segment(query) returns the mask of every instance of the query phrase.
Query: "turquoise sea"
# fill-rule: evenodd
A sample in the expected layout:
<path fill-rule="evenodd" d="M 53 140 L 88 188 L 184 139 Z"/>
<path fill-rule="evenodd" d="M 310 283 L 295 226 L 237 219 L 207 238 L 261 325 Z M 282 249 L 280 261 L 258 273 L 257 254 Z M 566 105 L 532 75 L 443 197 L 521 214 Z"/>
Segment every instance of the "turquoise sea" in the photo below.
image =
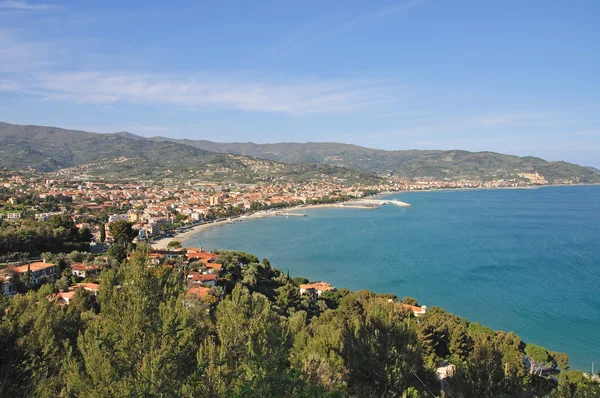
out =
<path fill-rule="evenodd" d="M 408 209 L 387 205 L 378 210 L 328 208 L 304 210 L 308 217 L 271 217 L 212 228 L 198 233 L 187 245 L 201 246 L 207 249 L 222 248 L 246 251 L 269 259 L 274 266 L 290 271 L 291 275 L 327 281 L 338 287 L 346 287 L 353 290 L 366 289 L 417 298 L 422 305 L 442 307 L 461 316 L 496 329 L 514 331 L 526 341 L 542 345 L 552 350 L 567 352 L 571 358 L 571 367 L 590 371 L 593 360 L 600 367 L 600 186 L 548 187 L 536 189 L 413 192 L 391 196 L 414 205 Z"/>

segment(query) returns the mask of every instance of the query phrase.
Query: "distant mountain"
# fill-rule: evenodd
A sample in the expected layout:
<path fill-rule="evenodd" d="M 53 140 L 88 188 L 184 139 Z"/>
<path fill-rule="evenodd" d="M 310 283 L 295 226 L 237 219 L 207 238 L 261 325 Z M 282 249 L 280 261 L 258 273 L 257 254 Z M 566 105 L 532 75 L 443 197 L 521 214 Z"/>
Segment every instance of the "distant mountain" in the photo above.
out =
<path fill-rule="evenodd" d="M 598 175 L 600 175 L 600 169 L 593 167 L 589 166 L 585 166 L 586 169 Z"/>
<path fill-rule="evenodd" d="M 216 152 L 240 154 L 289 163 L 302 162 L 313 162 L 330 164 L 378 174 L 393 173 L 399 176 L 412 177 L 456 178 L 461 177 L 477 177 L 485 179 L 515 177 L 517 173 L 533 173 L 537 171 L 550 182 L 565 179 L 576 179 L 582 182 L 600 182 L 599 174 L 590 169 L 567 162 L 550 162 L 534 157 L 521 157 L 490 152 L 471 152 L 459 150 L 402 150 L 390 151 L 366 148 L 354 145 L 338 143 L 281 143 L 271 144 L 239 143 L 220 143 L 202 140 L 174 139 L 154 136 L 153 141 L 183 143 L 198 148 Z"/>
<path fill-rule="evenodd" d="M 550 162 L 534 157 L 521 157 L 489 152 L 426 150 L 409 150 L 387 151 L 339 143 L 285 143 L 269 144 L 241 143 L 219 143 L 202 140 L 174 139 L 162 137 L 146 138 L 125 132 L 101 134 L 51 127 L 14 125 L 0 122 L 0 167 L 15 169 L 31 168 L 40 171 L 54 171 L 67 168 L 79 167 L 87 174 L 117 177 L 153 178 L 170 175 L 182 177 L 222 180 L 230 178 L 240 181 L 281 178 L 297 181 L 329 176 L 354 181 L 375 181 L 374 174 L 385 175 L 392 174 L 407 177 L 458 178 L 514 178 L 520 173 L 538 172 L 550 182 L 569 180 L 581 182 L 600 182 L 600 174 L 597 169 L 584 167 L 565 162 Z"/>
<path fill-rule="evenodd" d="M 273 161 L 259 160 L 246 156 L 237 156 L 213 152 L 182 143 L 167 141 L 155 141 L 124 132 L 109 134 L 101 134 L 51 127 L 24 125 L 14 125 L 0 122 L 0 166 L 12 169 L 33 169 L 44 172 L 48 172 L 77 167 L 85 174 L 115 177 L 148 178 L 171 175 L 183 176 L 189 178 L 224 180 L 229 178 L 241 181 L 248 181 L 259 179 L 287 178 L 291 180 L 308 180 L 323 174 L 353 180 L 365 179 L 375 180 L 374 175 L 329 165 L 319 165 L 312 163 L 288 165 Z"/>

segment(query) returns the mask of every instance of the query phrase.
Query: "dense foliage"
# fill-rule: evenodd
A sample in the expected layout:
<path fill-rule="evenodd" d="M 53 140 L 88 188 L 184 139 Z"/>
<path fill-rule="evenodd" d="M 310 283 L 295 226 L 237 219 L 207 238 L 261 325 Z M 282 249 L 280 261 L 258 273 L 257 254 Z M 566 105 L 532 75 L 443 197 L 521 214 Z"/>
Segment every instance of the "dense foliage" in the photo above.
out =
<path fill-rule="evenodd" d="M 299 294 L 298 284 L 306 282 L 303 278 L 293 278 L 250 254 L 227 251 L 217 253 L 224 269 L 220 283 L 229 293 L 220 303 L 211 305 L 187 293 L 184 266 L 147 266 L 147 248 L 141 244 L 128 263 L 106 269 L 101 274 L 101 290 L 97 298 L 79 288 L 68 306 L 61 306 L 52 298 L 57 289 L 50 284 L 10 300 L 0 298 L 0 396 L 105 397 L 194 397 L 199 396 L 222 397 L 429 397 L 434 396 L 465 397 L 593 397 L 600 393 L 597 386 L 587 382 L 580 372 L 561 372 L 558 384 L 532 373 L 523 363 L 524 354 L 532 350 L 540 354 L 537 346 L 530 348 L 512 333 L 496 332 L 435 308 L 417 319 L 391 295 L 378 295 L 368 291 L 351 292 L 345 289 L 324 294 L 316 301 Z M 446 380 L 444 392 L 435 376 L 435 367 L 443 360 L 456 365 L 456 374 Z M 550 362 L 561 355 L 545 351 Z"/>
<path fill-rule="evenodd" d="M 344 166 L 354 170 L 361 170 L 366 172 L 385 173 L 393 172 L 397 176 L 412 177 L 458 178 L 466 176 L 484 178 L 515 178 L 517 173 L 531 173 L 537 171 L 550 182 L 558 180 L 575 178 L 582 182 L 600 182 L 600 177 L 596 170 L 565 162 L 550 162 L 534 157 L 521 157 L 489 152 L 473 152 L 458 150 L 398 150 L 394 151 L 375 149 L 340 143 L 328 142 L 258 144 L 252 143 L 220 143 L 201 140 L 187 140 L 163 138 L 154 138 L 159 140 L 183 143 L 214 152 L 241 154 L 287 163 L 295 163 L 310 162 Z"/>
<path fill-rule="evenodd" d="M 43 172 L 51 172 L 67 168 L 79 168 L 78 171 L 87 175 L 97 175 L 106 179 L 117 178 L 148 178 L 155 179 L 179 177 L 187 179 L 200 177 L 204 180 L 250 182 L 280 179 L 297 182 L 313 180 L 317 175 L 341 178 L 350 181 L 372 182 L 378 180 L 374 174 L 366 172 L 359 172 L 348 168 L 310 162 L 301 164 L 287 164 L 266 160 L 260 160 L 260 167 L 248 167 L 256 161 L 248 156 L 236 156 L 206 151 L 184 143 L 156 141 L 126 133 L 106 134 L 98 134 L 52 127 L 17 125 L 0 122 L 0 166 L 13 170 L 22 170 L 33 169 Z"/>
<path fill-rule="evenodd" d="M 80 230 L 76 228 L 75 224 L 69 215 L 53 215 L 46 221 L 41 221 L 25 220 L 19 223 L 11 222 L 4 222 L 0 223 L 0 255 L 7 255 L 17 253 L 27 253 L 35 255 L 45 252 L 70 252 L 74 250 L 88 250 L 92 236 L 89 230 L 85 228 Z"/>

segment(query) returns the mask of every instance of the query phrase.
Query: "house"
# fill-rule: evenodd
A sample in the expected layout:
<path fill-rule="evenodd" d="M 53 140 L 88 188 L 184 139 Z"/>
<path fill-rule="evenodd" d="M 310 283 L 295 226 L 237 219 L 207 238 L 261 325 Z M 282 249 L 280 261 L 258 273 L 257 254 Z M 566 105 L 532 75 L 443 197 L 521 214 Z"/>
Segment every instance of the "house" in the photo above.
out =
<path fill-rule="evenodd" d="M 129 216 L 126 214 L 114 214 L 108 217 L 108 223 L 110 223 L 118 221 L 127 221 L 129 220 Z"/>
<path fill-rule="evenodd" d="M 83 263 L 72 263 L 71 266 L 72 274 L 80 278 L 85 278 L 91 276 L 96 276 L 99 271 L 99 267 L 96 265 L 86 265 Z"/>
<path fill-rule="evenodd" d="M 162 260 L 173 260 L 183 256 L 183 253 L 179 250 L 173 250 L 175 251 L 167 250 L 152 250 L 148 255 L 148 265 L 157 265 L 161 264 Z M 128 262 L 131 258 L 131 252 L 127 258 Z"/>
<path fill-rule="evenodd" d="M 211 289 L 206 287 L 193 287 L 188 290 L 188 294 L 191 294 L 199 298 L 209 295 Z"/>
<path fill-rule="evenodd" d="M 68 305 L 72 299 L 75 293 L 75 291 L 69 291 L 65 292 L 60 292 L 53 296 L 57 299 L 57 302 L 61 305 Z"/>
<path fill-rule="evenodd" d="M 411 310 L 415 316 L 420 316 L 425 314 L 427 310 L 427 306 L 415 306 L 403 303 L 402 302 L 402 306 L 403 308 Z"/>
<path fill-rule="evenodd" d="M 217 275 L 211 274 L 202 274 L 198 272 L 194 271 L 192 271 L 188 274 L 187 278 L 192 284 L 193 285 L 200 285 L 207 284 L 211 286 L 215 286 L 216 282 L 218 279 Z"/>
<path fill-rule="evenodd" d="M 211 262 L 207 262 L 209 263 L 206 263 L 206 273 L 211 274 L 218 274 L 221 272 L 223 265 L 218 263 Z"/>
<path fill-rule="evenodd" d="M 150 236 L 157 236 L 160 232 L 160 228 L 158 224 L 154 223 L 148 223 L 145 229 L 147 231 L 147 235 Z"/>
<path fill-rule="evenodd" d="M 181 257 L 183 257 L 183 252 L 180 250 L 154 250 L 150 253 L 153 254 L 158 254 L 162 256 L 167 259 L 175 259 Z"/>
<path fill-rule="evenodd" d="M 57 272 L 56 264 L 46 263 L 45 259 L 41 262 L 35 262 L 19 266 L 12 269 L 15 273 L 22 275 L 26 275 L 29 271 L 31 274 L 31 281 L 32 285 L 39 285 L 44 279 L 49 278 L 53 278 Z"/>
<path fill-rule="evenodd" d="M 11 281 L 11 276 L 9 275 L 0 275 L 0 289 L 5 296 L 10 297 L 14 296 L 17 292 L 17 289 L 16 284 Z"/>
<path fill-rule="evenodd" d="M 329 291 L 336 291 L 336 288 L 332 286 L 328 283 L 319 281 L 320 282 L 316 282 L 307 284 L 300 284 L 300 294 L 307 294 L 313 297 L 319 296 L 323 293 Z"/>
<path fill-rule="evenodd" d="M 215 254 L 210 253 L 203 251 L 195 251 L 199 249 L 188 249 L 187 253 L 187 257 L 189 260 L 193 260 L 197 261 L 199 260 L 205 263 L 207 263 L 215 261 L 217 257 Z"/>
<path fill-rule="evenodd" d="M 99 294 L 100 289 L 100 285 L 99 284 L 91 283 L 77 283 L 69 288 L 69 290 L 73 290 L 74 292 L 77 288 L 81 287 L 85 290 L 91 292 L 95 295 Z"/>
<path fill-rule="evenodd" d="M 148 231 L 144 228 L 140 228 L 138 231 L 138 235 L 137 240 L 140 241 L 144 241 L 148 239 Z"/>

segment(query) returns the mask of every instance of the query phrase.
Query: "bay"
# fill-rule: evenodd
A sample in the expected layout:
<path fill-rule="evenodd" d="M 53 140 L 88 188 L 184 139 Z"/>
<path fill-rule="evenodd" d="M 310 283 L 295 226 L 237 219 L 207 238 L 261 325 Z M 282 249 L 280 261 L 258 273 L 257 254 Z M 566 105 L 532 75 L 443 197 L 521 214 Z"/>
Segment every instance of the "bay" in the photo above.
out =
<path fill-rule="evenodd" d="M 270 260 L 275 267 L 290 271 L 291 275 L 326 281 L 336 286 L 356 290 L 363 289 L 417 298 L 422 305 L 442 307 L 451 312 L 493 328 L 517 333 L 524 341 L 542 345 L 551 350 L 567 352 L 571 358 L 571 367 L 590 371 L 592 361 L 600 364 L 600 186 L 573 187 L 547 187 L 536 189 L 412 192 L 391 196 L 414 205 L 408 209 L 387 205 L 377 210 L 328 208 L 305 210 L 309 217 L 272 217 L 206 229 L 187 242 L 187 246 L 201 246 L 207 249 L 221 248 L 245 251 Z"/>

